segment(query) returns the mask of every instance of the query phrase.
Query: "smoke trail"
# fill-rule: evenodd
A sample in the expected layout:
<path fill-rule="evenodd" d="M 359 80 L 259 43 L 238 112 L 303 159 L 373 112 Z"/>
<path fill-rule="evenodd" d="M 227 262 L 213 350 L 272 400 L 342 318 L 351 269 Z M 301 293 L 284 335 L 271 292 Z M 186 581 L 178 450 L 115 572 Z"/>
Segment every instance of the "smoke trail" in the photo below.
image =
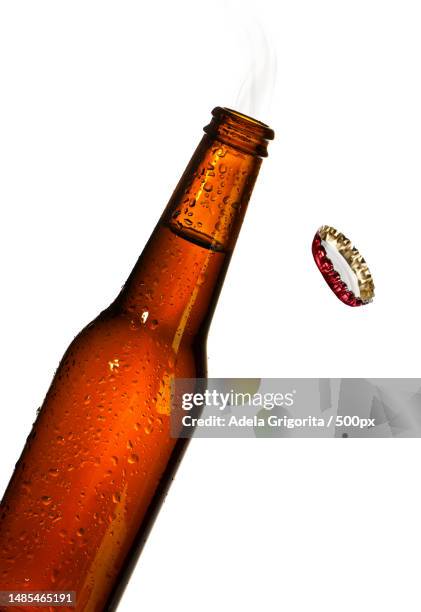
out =
<path fill-rule="evenodd" d="M 269 40 L 264 27 L 256 15 L 252 14 L 251 8 L 246 10 L 243 2 L 235 8 L 235 2 L 230 0 L 229 4 L 235 12 L 236 22 L 241 21 L 241 15 L 245 15 L 242 30 L 245 37 L 246 73 L 237 96 L 235 108 L 239 111 L 257 118 L 266 116 L 270 109 L 276 77 L 277 67 L 276 50 Z"/>

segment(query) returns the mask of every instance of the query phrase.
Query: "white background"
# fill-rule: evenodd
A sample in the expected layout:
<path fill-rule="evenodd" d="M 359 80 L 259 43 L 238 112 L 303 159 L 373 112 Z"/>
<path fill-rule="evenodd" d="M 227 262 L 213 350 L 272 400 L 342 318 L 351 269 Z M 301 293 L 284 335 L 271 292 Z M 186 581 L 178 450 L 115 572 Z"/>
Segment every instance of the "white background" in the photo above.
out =
<path fill-rule="evenodd" d="M 258 118 L 271 124 L 277 134 L 259 178 L 213 323 L 209 342 L 210 376 L 293 377 L 317 376 L 419 377 L 420 268 L 421 136 L 421 12 L 419 2 L 367 0 L 225 2 L 33 1 L 3 0 L 0 4 L 0 171 L 2 294 L 0 309 L 2 406 L 0 433 L 1 485 L 3 489 L 63 351 L 79 329 L 112 301 L 133 265 L 201 135 L 214 105 L 234 106 L 252 60 L 265 64 L 247 45 L 256 13 L 279 61 L 272 106 L 261 104 Z M 194 440 L 122 602 L 120 610 L 261 610 L 366 612 L 419 610 L 420 530 L 420 441 L 340 440 Z M 370 264 L 377 286 L 375 303 L 357 310 L 343 306 L 330 292 L 312 262 L 310 246 L 315 230 L 324 223 L 334 225 L 353 239 Z M 269 95 L 260 84 L 262 101 Z"/>

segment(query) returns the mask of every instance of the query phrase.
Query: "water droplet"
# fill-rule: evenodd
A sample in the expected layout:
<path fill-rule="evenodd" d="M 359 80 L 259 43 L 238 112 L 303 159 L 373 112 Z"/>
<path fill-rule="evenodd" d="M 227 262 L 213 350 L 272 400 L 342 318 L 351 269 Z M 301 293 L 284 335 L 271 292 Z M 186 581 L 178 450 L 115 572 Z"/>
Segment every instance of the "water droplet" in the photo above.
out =
<path fill-rule="evenodd" d="M 52 498 L 49 496 L 46 495 L 41 497 L 41 500 L 44 506 L 47 506 L 51 504 Z"/>
<path fill-rule="evenodd" d="M 57 569 L 53 569 L 51 573 L 51 579 L 52 583 L 54 583 L 56 582 L 59 575 L 59 571 Z"/>
<path fill-rule="evenodd" d="M 120 365 L 118 357 L 113 360 L 108 362 L 109 368 L 111 372 L 113 372 L 118 369 Z"/>
<path fill-rule="evenodd" d="M 204 191 L 209 193 L 210 192 L 212 191 L 213 187 L 212 183 L 206 182 L 203 187 Z"/>
<path fill-rule="evenodd" d="M 128 457 L 128 463 L 131 464 L 137 463 L 139 460 L 139 458 L 137 454 L 133 453 Z"/>
<path fill-rule="evenodd" d="M 79 537 L 83 537 L 84 533 L 85 533 L 85 529 L 82 527 L 77 530 L 77 536 Z"/>
<path fill-rule="evenodd" d="M 118 457 L 114 456 L 113 457 L 112 455 L 111 460 L 113 464 L 113 465 L 117 465 L 118 463 Z"/>
<path fill-rule="evenodd" d="M 62 516 L 61 515 L 57 515 L 52 519 L 52 523 L 55 523 L 61 520 L 62 520 Z"/>
<path fill-rule="evenodd" d="M 112 497 L 113 502 L 117 504 L 118 503 L 120 502 L 121 498 L 120 494 L 119 492 L 115 492 Z"/>
<path fill-rule="evenodd" d="M 227 168 L 225 164 L 220 164 L 219 166 L 219 170 L 220 174 L 224 174 L 226 172 Z"/>
<path fill-rule="evenodd" d="M 149 326 L 151 330 L 155 330 L 158 326 L 158 321 L 156 319 L 152 319 L 149 325 Z"/>
<path fill-rule="evenodd" d="M 205 283 L 207 277 L 205 273 L 201 273 L 198 278 L 197 281 L 197 285 L 201 286 L 202 285 Z"/>

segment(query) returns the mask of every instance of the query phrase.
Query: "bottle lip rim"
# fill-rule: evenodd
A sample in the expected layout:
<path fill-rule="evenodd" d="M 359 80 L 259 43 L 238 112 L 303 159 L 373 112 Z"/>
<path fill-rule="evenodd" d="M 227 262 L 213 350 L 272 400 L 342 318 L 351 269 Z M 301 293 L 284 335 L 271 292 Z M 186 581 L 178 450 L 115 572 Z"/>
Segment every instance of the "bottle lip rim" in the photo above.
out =
<path fill-rule="evenodd" d="M 267 140 L 273 140 L 275 135 L 273 130 L 266 124 L 254 118 L 243 113 L 227 107 L 222 107 L 218 106 L 213 109 L 212 114 L 215 118 L 229 117 L 230 119 L 246 128 L 253 130 L 258 130 L 260 136 Z"/>

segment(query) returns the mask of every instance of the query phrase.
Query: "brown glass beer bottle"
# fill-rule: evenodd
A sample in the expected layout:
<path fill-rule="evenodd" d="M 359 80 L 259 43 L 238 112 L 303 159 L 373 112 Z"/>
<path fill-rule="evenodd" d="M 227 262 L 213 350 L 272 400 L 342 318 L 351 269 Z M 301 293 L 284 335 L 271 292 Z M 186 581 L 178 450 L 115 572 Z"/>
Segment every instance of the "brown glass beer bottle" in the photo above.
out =
<path fill-rule="evenodd" d="M 273 138 L 273 131 L 264 124 L 236 112 L 218 107 L 156 228 L 117 299 L 76 337 L 63 357 L 4 496 L 0 515 L 0 591 L 75 591 L 77 604 L 59 609 L 98 612 L 115 608 L 188 441 L 170 437 L 170 391 L 173 378 L 206 377 L 206 336 L 228 264 L 263 157 L 267 155 L 267 140 Z M 29 604 L 21 603 L 19 610 L 34 610 Z"/>

